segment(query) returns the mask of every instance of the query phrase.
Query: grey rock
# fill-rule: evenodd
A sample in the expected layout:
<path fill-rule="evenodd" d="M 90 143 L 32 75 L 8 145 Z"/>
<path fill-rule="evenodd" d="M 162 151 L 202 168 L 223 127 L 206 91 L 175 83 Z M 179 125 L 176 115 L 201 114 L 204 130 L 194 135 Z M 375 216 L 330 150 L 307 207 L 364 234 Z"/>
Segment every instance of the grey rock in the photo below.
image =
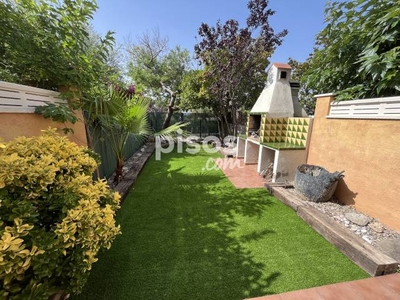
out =
<path fill-rule="evenodd" d="M 378 233 L 382 233 L 384 231 L 384 227 L 381 224 L 377 223 L 370 223 L 368 226 L 374 231 Z"/>
<path fill-rule="evenodd" d="M 370 222 L 370 218 L 369 218 L 362 214 L 356 213 L 346 213 L 345 216 L 348 220 L 357 225 L 361 226 L 365 226 Z"/>
<path fill-rule="evenodd" d="M 293 184 L 296 190 L 303 194 L 309 201 L 316 202 L 325 202 L 329 200 L 332 196 L 336 188 L 339 179 L 344 178 L 343 172 L 345 171 L 340 172 L 330 173 L 325 169 L 319 166 L 304 164 L 298 167 L 295 173 L 295 176 Z"/>
<path fill-rule="evenodd" d="M 398 262 L 400 262 L 400 239 L 396 238 L 391 238 L 393 239 L 386 239 L 378 242 L 377 245 L 378 249 L 379 249 L 384 253 Z"/>
<path fill-rule="evenodd" d="M 362 239 L 369 243 L 370 245 L 372 242 L 367 235 L 363 235 L 365 236 L 362 236 Z"/>
<path fill-rule="evenodd" d="M 358 227 L 354 225 L 351 225 L 350 230 L 351 230 L 355 232 L 358 230 Z"/>

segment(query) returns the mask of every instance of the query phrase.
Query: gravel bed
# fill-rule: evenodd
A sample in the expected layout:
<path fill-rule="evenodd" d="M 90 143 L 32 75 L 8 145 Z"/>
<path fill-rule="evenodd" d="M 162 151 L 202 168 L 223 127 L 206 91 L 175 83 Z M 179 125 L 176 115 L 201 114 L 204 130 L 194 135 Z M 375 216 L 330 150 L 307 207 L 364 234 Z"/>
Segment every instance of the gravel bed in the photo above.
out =
<path fill-rule="evenodd" d="M 334 197 L 328 202 L 317 203 L 309 201 L 304 201 L 305 205 L 313 207 L 317 209 L 333 219 L 335 221 L 362 238 L 367 242 L 374 246 L 380 241 L 387 239 L 400 239 L 400 232 L 389 229 L 377 220 L 358 211 L 352 206 L 342 204 Z M 367 225 L 359 225 L 354 223 L 347 218 L 346 217 L 347 214 L 356 214 L 367 220 Z M 287 189 L 299 197 L 303 199 L 303 196 L 299 192 L 294 189 Z"/>

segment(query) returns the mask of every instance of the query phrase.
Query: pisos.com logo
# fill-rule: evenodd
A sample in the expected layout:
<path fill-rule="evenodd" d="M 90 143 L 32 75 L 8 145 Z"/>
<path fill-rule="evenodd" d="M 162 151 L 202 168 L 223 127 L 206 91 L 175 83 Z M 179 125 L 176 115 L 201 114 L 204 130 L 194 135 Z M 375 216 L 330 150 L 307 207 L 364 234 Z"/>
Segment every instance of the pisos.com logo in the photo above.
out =
<path fill-rule="evenodd" d="M 162 158 L 162 154 L 170 153 L 175 150 L 179 153 L 197 154 L 202 150 L 209 154 L 213 154 L 218 152 L 222 144 L 220 139 L 215 136 L 209 136 L 205 138 L 200 142 L 197 142 L 199 137 L 192 135 L 187 137 L 186 140 L 186 147 L 184 147 L 185 142 L 182 138 L 182 130 L 178 130 L 177 133 L 178 138 L 176 140 L 168 139 L 162 139 L 156 136 L 155 159 L 160 161 Z M 210 157 L 201 171 L 210 171 L 220 169 L 244 168 L 243 161 L 226 158 L 220 158 L 214 159 Z M 223 144 L 232 143 L 237 137 L 229 135 L 223 139 Z M 213 144 L 213 148 L 209 146 Z"/>

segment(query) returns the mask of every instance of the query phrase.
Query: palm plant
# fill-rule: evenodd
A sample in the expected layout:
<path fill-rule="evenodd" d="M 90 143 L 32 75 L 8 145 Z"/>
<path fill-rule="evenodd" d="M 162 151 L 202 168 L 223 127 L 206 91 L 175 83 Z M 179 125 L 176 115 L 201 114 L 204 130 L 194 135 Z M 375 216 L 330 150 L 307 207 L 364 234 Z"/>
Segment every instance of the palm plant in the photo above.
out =
<path fill-rule="evenodd" d="M 109 88 L 108 97 L 105 101 L 108 109 L 97 116 L 101 127 L 108 137 L 109 142 L 115 156 L 117 164 L 115 172 L 114 183 L 118 183 L 121 179 L 123 174 L 122 172 L 124 164 L 124 149 L 129 137 L 133 134 L 140 142 L 144 142 L 151 135 L 170 140 L 181 127 L 188 125 L 183 123 L 176 123 L 159 132 L 155 133 L 150 126 L 148 119 L 149 100 L 141 97 L 128 97 L 124 92 L 116 91 L 113 87 Z"/>

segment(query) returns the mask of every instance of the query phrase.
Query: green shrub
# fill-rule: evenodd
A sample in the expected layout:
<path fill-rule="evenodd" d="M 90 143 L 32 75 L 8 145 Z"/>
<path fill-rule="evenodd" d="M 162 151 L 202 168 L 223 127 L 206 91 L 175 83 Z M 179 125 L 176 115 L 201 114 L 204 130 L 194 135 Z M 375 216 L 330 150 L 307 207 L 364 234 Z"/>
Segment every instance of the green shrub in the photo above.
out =
<path fill-rule="evenodd" d="M 30 138 L 20 137 L 6 144 L 0 144 L 0 299 L 46 299 L 55 292 L 60 291 L 79 293 L 86 281 L 93 263 L 97 260 L 96 256 L 100 249 L 109 248 L 116 235 L 120 233 L 120 229 L 114 222 L 115 213 L 119 206 L 119 194 L 111 192 L 105 181 L 92 181 L 92 173 L 98 165 L 92 157 L 90 151 L 71 142 L 67 138 L 58 136 L 53 130 L 48 130 L 42 136 Z"/>

